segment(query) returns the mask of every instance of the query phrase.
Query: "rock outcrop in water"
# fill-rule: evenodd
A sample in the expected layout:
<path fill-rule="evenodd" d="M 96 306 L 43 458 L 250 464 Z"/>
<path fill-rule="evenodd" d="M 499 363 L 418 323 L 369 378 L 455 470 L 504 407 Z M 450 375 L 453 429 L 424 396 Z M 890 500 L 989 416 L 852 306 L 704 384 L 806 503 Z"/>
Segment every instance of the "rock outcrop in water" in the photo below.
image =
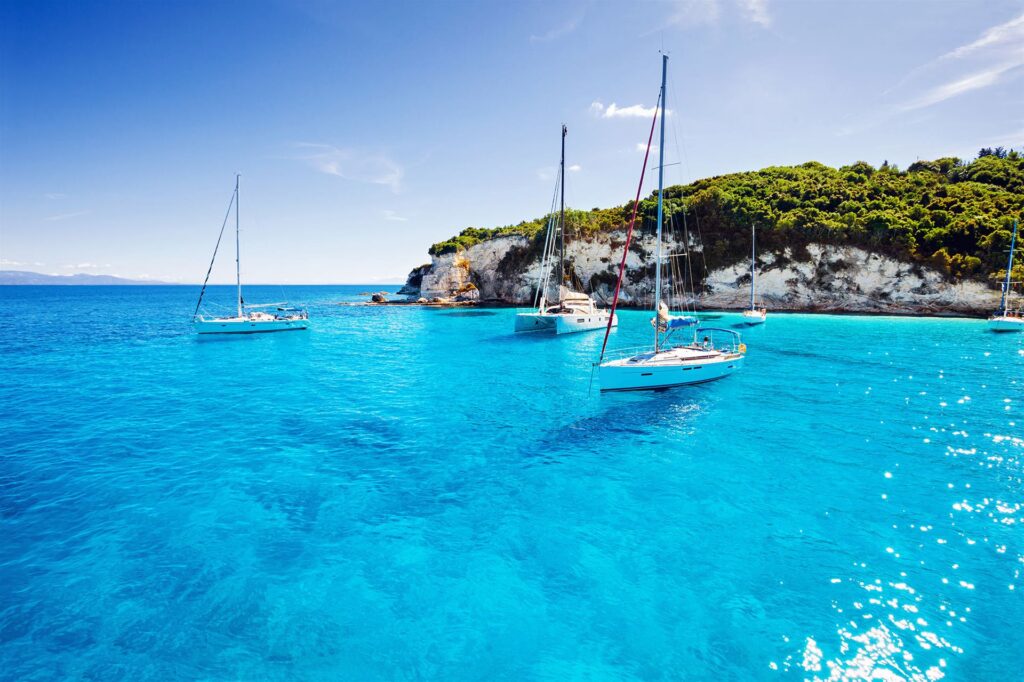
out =
<path fill-rule="evenodd" d="M 800 311 L 948 315 L 978 315 L 988 313 L 998 305 L 999 291 L 974 280 L 956 281 L 925 264 L 909 263 L 855 246 L 839 246 L 811 243 L 802 248 L 758 254 L 758 293 L 771 309 Z M 431 264 L 413 270 L 403 292 L 412 298 L 456 300 L 473 287 L 480 301 L 508 305 L 531 305 L 540 274 L 539 259 L 528 238 L 514 235 L 488 239 L 461 250 L 433 256 Z M 573 272 L 599 300 L 610 301 L 625 235 L 621 230 L 571 242 L 569 249 Z M 748 303 L 750 279 L 748 262 L 739 262 L 727 267 L 708 270 L 703 282 L 695 280 L 699 307 L 706 309 L 740 309 Z M 622 306 L 650 306 L 654 287 L 653 255 L 656 241 L 646 234 L 635 240 L 627 257 L 627 271 L 621 294 Z M 702 272 L 700 250 L 690 250 L 695 272 Z M 668 242 L 668 253 L 682 253 L 681 244 Z M 687 302 L 675 299 L 676 306 Z"/>

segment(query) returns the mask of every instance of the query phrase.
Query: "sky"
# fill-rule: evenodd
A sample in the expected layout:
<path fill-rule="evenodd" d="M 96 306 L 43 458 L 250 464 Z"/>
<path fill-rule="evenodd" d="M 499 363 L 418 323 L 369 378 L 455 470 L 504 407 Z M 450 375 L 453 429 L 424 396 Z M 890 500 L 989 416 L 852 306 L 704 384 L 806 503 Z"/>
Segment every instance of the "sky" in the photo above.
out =
<path fill-rule="evenodd" d="M 952 155 L 970 159 L 984 146 L 1024 147 L 1024 0 L 864 2 L 759 0 L 548 1 L 328 2 L 319 0 L 126 2 L 0 1 L 0 268 L 60 274 L 88 273 L 185 283 L 202 282 L 238 172 L 241 176 L 242 280 L 251 283 L 379 283 L 403 281 L 410 268 L 429 261 L 426 249 L 467 227 L 497 227 L 544 215 L 551 203 L 563 122 L 568 126 L 566 195 L 569 206 L 584 209 L 622 204 L 633 197 L 660 82 L 660 52 L 669 54 L 666 183 L 678 183 L 726 173 L 815 160 L 835 167 L 859 160 L 900 164 Z M 212 282 L 234 281 L 233 243 L 219 255 Z"/>

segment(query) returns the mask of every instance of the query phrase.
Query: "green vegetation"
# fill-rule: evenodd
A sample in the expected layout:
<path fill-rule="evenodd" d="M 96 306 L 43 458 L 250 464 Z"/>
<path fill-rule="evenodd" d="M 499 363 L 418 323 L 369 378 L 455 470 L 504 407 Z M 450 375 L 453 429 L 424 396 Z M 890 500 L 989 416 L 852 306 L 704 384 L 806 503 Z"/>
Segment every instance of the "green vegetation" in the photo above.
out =
<path fill-rule="evenodd" d="M 674 229 L 685 227 L 704 244 L 706 267 L 713 269 L 745 259 L 750 250 L 750 224 L 758 225 L 759 250 L 779 252 L 789 246 L 797 259 L 808 243 L 846 244 L 933 266 L 953 278 L 993 279 L 1004 275 L 1013 219 L 1024 211 L 1024 156 L 1014 150 L 982 149 L 975 161 L 965 162 L 952 157 L 913 163 L 905 172 L 886 162 L 877 169 L 862 161 L 836 169 L 816 162 L 720 176 L 665 189 L 665 211 Z M 539 247 L 546 217 L 496 229 L 468 228 L 455 237 L 430 247 L 431 255 L 453 252 L 497 236 L 520 235 L 533 239 L 533 248 Z M 621 229 L 628 223 L 634 202 L 612 208 L 568 212 L 569 234 L 584 235 Z M 656 219 L 656 192 L 641 201 L 639 229 L 652 230 Z"/>

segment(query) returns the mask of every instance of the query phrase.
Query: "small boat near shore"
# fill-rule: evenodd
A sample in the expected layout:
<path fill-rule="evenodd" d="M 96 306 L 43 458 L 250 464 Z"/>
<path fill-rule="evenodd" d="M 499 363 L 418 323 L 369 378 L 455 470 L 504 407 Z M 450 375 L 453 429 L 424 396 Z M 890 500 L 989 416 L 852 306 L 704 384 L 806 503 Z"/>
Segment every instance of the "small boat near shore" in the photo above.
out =
<path fill-rule="evenodd" d="M 662 54 L 662 78 L 658 104 L 655 108 L 655 122 L 660 117 L 660 137 L 658 170 L 657 243 L 654 302 L 655 317 L 651 320 L 654 331 L 653 347 L 624 350 L 605 356 L 610 324 L 597 362 L 601 392 L 618 391 L 657 390 L 718 380 L 742 368 L 746 350 L 737 331 L 701 326 L 695 314 L 676 316 L 670 314 L 668 306 L 662 299 L 662 292 L 664 201 L 664 148 L 667 68 L 668 56 Z M 614 315 L 635 224 L 644 175 L 642 171 L 622 257 L 612 308 Z M 653 120 L 643 165 L 645 171 L 655 128 Z M 671 338 L 676 335 L 682 338 L 682 343 L 673 344 Z"/>
<path fill-rule="evenodd" d="M 240 176 L 236 175 L 236 184 L 234 190 L 197 303 L 192 319 L 193 329 L 196 334 L 248 334 L 303 330 L 308 327 L 308 312 L 304 309 L 292 307 L 285 303 L 276 303 L 253 305 L 248 305 L 244 302 L 240 274 L 240 229 L 239 206 L 239 180 Z M 225 227 L 233 209 L 236 220 L 236 272 L 237 310 L 235 316 L 211 317 L 200 314 L 200 310 Z"/>
<path fill-rule="evenodd" d="M 1011 309 L 1009 305 L 1010 288 L 1012 284 L 1012 271 L 1014 262 L 1015 246 L 1018 224 L 1015 219 L 1011 241 L 1006 276 L 1002 288 L 1000 307 L 988 320 L 988 327 L 991 331 L 1000 332 L 1017 332 L 1024 331 L 1024 306 L 1018 305 L 1017 309 Z"/>
<path fill-rule="evenodd" d="M 574 290 L 566 285 L 565 263 L 566 259 L 565 238 L 565 139 L 568 127 L 562 125 L 562 138 L 559 187 L 560 209 L 557 220 L 553 211 L 549 215 L 545 246 L 541 261 L 541 270 L 533 310 L 519 313 L 515 317 L 515 332 L 551 332 L 562 334 L 596 330 L 616 326 L 618 321 L 614 313 L 600 308 L 590 295 Z M 553 303 L 544 297 L 549 284 L 556 254 L 558 261 L 557 301 Z"/>

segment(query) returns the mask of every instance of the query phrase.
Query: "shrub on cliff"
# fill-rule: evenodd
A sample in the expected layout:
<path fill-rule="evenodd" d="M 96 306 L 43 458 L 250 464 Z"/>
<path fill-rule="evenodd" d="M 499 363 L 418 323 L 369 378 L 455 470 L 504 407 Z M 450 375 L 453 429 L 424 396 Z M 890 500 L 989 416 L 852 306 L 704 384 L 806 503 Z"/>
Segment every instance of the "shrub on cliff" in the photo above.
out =
<path fill-rule="evenodd" d="M 857 246 L 912 261 L 936 265 L 951 277 L 996 278 L 1003 273 L 1013 219 L 1024 211 L 1024 158 L 1015 151 L 985 149 L 970 163 L 951 157 L 913 163 L 905 172 L 886 162 L 877 169 L 862 160 L 837 169 L 812 161 L 798 166 L 779 166 L 703 179 L 690 184 L 665 188 L 666 227 L 681 228 L 684 224 L 705 246 L 705 262 L 709 270 L 748 258 L 751 225 L 757 225 L 759 249 L 778 253 L 788 246 L 799 254 L 809 242 Z M 532 239 L 531 248 L 540 248 L 544 217 L 492 230 L 469 228 L 455 237 L 430 248 L 433 255 L 456 251 L 496 236 L 519 234 Z M 586 211 L 567 211 L 567 237 L 624 229 L 632 210 L 632 201 L 622 206 Z M 657 192 L 641 200 L 639 229 L 647 231 L 655 229 Z"/>

